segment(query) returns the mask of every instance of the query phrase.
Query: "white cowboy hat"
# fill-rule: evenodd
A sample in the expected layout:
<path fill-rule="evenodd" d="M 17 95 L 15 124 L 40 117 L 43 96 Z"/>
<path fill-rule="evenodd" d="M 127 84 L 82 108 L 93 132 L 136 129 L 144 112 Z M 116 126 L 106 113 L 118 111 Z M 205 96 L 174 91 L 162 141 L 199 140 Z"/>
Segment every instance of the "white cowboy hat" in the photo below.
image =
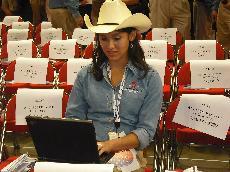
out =
<path fill-rule="evenodd" d="M 95 26 L 91 24 L 89 16 L 87 15 L 84 16 L 85 23 L 89 30 L 90 30 L 96 33 L 108 33 L 113 31 L 116 30 L 124 28 L 131 27 L 135 28 L 141 32 L 144 32 L 148 30 L 151 26 L 151 22 L 149 18 L 143 14 L 139 13 L 133 14 L 133 16 L 130 10 L 129 10 L 125 4 L 125 3 L 120 0 L 106 0 L 103 4 L 100 9 L 98 21 L 96 26 Z"/>

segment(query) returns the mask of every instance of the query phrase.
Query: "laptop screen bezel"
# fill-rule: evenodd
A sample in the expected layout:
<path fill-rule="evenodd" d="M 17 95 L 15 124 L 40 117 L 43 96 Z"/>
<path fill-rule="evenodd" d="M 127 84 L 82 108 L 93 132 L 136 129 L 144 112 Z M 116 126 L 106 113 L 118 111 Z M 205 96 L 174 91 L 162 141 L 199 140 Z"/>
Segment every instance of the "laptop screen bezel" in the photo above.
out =
<path fill-rule="evenodd" d="M 31 135 L 36 150 L 38 155 L 38 159 L 42 161 L 60 162 L 73 163 L 99 163 L 99 155 L 97 145 L 95 130 L 92 120 L 79 120 L 66 118 L 62 119 L 58 118 L 46 118 L 30 116 L 27 116 L 26 119 L 29 131 Z"/>

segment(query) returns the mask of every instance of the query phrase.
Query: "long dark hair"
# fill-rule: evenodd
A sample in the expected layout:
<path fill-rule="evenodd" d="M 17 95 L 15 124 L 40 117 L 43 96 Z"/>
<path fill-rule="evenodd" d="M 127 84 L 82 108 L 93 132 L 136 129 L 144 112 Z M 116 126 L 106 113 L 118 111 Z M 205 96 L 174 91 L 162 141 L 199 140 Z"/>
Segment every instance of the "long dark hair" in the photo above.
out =
<path fill-rule="evenodd" d="M 145 58 L 144 53 L 141 47 L 137 38 L 137 37 L 129 44 L 128 53 L 128 57 L 129 59 L 136 68 L 142 71 L 143 71 L 143 73 L 140 77 L 140 79 L 144 78 L 146 76 L 149 69 L 149 67 L 145 61 Z M 101 46 L 100 45 L 99 38 L 99 34 L 96 34 L 96 41 L 95 48 L 93 54 L 93 59 L 92 72 L 94 76 L 97 81 L 101 81 L 103 78 L 103 74 L 102 69 L 101 67 L 104 62 L 108 60 L 107 56 L 104 53 Z M 126 32 L 129 34 L 136 29 L 132 28 L 123 28 L 125 29 L 116 30 L 119 32 Z"/>

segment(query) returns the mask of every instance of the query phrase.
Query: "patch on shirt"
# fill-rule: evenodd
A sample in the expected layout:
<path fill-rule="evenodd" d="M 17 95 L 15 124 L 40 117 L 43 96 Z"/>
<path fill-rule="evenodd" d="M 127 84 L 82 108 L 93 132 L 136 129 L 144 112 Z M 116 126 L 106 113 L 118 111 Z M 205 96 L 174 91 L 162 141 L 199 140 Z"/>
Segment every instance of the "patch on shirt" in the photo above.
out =
<path fill-rule="evenodd" d="M 136 94 L 139 93 L 138 87 L 139 89 L 138 82 L 135 80 L 134 80 L 129 84 L 128 88 L 123 89 L 129 92 L 132 92 Z"/>

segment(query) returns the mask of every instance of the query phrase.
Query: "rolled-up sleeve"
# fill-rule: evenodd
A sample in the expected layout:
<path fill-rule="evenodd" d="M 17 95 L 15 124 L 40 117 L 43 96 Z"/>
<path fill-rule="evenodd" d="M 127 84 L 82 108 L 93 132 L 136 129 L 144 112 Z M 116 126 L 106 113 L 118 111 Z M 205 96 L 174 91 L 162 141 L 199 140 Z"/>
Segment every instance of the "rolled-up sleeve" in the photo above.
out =
<path fill-rule="evenodd" d="M 78 74 L 76 79 L 72 90 L 68 101 L 66 112 L 65 116 L 68 118 L 72 118 L 85 119 L 87 118 L 88 105 L 85 99 L 84 93 L 85 93 L 86 85 L 84 81 L 85 81 L 85 76 L 87 72 L 85 68 L 78 73 Z"/>
<path fill-rule="evenodd" d="M 138 149 L 143 149 L 148 146 L 152 139 L 153 139 L 157 126 L 161 109 L 162 101 L 163 97 L 162 86 L 161 80 L 159 75 L 156 71 L 151 73 L 152 76 L 151 76 L 147 85 L 147 90 L 145 98 L 141 108 L 139 112 L 139 119 L 135 130 L 131 131 L 137 135 L 140 144 Z"/>

